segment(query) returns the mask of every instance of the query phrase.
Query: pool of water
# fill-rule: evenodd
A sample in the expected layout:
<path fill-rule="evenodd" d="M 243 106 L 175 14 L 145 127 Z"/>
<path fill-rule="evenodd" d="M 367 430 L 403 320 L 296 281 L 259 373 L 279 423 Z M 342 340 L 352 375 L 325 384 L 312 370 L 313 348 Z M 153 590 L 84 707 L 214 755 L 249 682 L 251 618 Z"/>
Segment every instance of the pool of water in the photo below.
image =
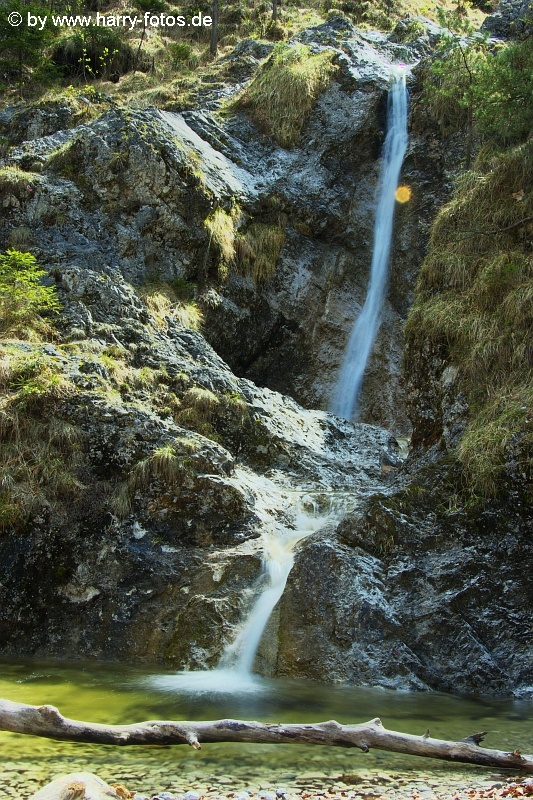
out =
<path fill-rule="evenodd" d="M 275 722 L 317 722 L 334 719 L 342 723 L 358 723 L 379 716 L 387 728 L 420 735 L 429 727 L 432 736 L 455 740 L 479 731 L 488 731 L 484 746 L 507 750 L 518 748 L 527 753 L 533 752 L 533 703 L 527 701 L 461 697 L 437 693 L 415 693 L 326 685 L 306 681 L 258 679 L 256 689 L 242 694 L 204 693 L 187 689 L 187 682 L 173 682 L 169 671 L 112 664 L 29 661 L 0 661 L 0 697 L 20 702 L 56 705 L 65 716 L 102 723 L 128 723 L 150 719 L 200 720 L 228 717 Z M 425 775 L 471 771 L 472 775 L 481 773 L 477 768 L 377 751 L 365 754 L 355 749 L 293 745 L 205 744 L 198 753 L 188 746 L 158 747 L 151 746 L 119 747 L 56 742 L 40 738 L 0 732 L 0 756 L 5 770 L 32 780 L 38 785 L 55 774 L 79 770 L 95 772 L 107 780 L 121 780 L 139 790 L 151 792 L 170 786 L 210 785 L 229 777 L 237 787 L 289 785 L 298 775 L 311 773 L 334 777 L 360 770 L 422 770 Z"/>

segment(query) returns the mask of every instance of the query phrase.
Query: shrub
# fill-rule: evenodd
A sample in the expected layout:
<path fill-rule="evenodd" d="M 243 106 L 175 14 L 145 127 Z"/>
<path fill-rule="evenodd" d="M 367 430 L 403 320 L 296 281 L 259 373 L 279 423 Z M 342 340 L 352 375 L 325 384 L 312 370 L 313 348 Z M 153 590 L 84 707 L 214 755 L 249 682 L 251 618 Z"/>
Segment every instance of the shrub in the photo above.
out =
<path fill-rule="evenodd" d="M 332 62 L 334 51 L 326 50 L 318 54 L 312 54 L 308 46 L 300 45 L 278 44 L 275 48 L 271 56 L 237 100 L 237 107 L 243 108 L 256 122 L 259 126 L 276 139 L 282 147 L 291 148 L 296 144 L 314 103 L 318 97 L 328 86 L 335 67 Z"/>
<path fill-rule="evenodd" d="M 53 62 L 62 69 L 66 75 L 82 76 L 86 78 L 104 78 L 115 72 L 124 73 L 133 67 L 134 55 L 130 46 L 125 42 L 119 32 L 111 28 L 91 26 L 81 30 L 67 33 L 61 37 L 54 47 L 52 58 Z"/>
<path fill-rule="evenodd" d="M 52 333 L 52 328 L 42 315 L 57 314 L 60 308 L 55 287 L 46 287 L 40 284 L 41 277 L 46 274 L 36 263 L 35 259 L 31 254 L 9 249 L 5 254 L 0 254 L 0 332 L 6 335 L 15 335 L 21 338 L 35 338 Z"/>
<path fill-rule="evenodd" d="M 181 63 L 188 62 L 191 58 L 193 54 L 192 46 L 186 42 L 180 42 L 176 43 L 170 43 L 168 46 L 168 51 L 172 62 L 174 66 Z"/>
<path fill-rule="evenodd" d="M 475 93 L 478 108 L 477 113 L 477 126 L 480 133 L 487 135 L 501 143 L 522 141 L 529 136 L 533 127 L 533 41 L 529 38 L 520 42 L 512 42 L 497 51 L 496 55 L 488 59 L 481 71 Z"/>

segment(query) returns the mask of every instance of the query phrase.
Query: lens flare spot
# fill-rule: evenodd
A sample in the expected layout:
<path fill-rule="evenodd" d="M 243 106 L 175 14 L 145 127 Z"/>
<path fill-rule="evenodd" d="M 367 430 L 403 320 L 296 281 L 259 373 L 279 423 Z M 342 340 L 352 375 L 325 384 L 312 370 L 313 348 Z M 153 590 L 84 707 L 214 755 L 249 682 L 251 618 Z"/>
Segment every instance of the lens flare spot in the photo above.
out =
<path fill-rule="evenodd" d="M 396 200 L 401 203 L 404 203 L 410 200 L 411 196 L 411 192 L 410 188 L 404 185 L 402 185 L 397 188 L 395 195 Z"/>

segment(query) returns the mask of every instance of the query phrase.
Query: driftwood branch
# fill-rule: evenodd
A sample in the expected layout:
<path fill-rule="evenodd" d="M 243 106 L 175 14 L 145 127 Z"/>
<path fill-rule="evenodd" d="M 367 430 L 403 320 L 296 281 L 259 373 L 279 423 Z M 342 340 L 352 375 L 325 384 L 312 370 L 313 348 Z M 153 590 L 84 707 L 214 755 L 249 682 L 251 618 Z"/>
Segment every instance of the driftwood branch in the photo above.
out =
<path fill-rule="evenodd" d="M 226 719 L 215 721 L 188 722 L 168 721 L 149 721 L 128 725 L 106 725 L 73 720 L 64 717 L 52 706 L 33 706 L 0 699 L 0 730 L 29 734 L 60 740 L 116 745 L 189 744 L 195 749 L 200 749 L 201 743 L 232 742 L 271 744 L 297 743 L 358 748 L 365 752 L 372 748 L 451 761 L 533 772 L 533 756 L 522 755 L 519 750 L 508 752 L 486 749 L 477 745 L 484 735 L 480 732 L 458 742 L 435 739 L 429 736 L 429 730 L 420 736 L 386 730 L 378 718 L 362 724 L 342 725 L 335 721 L 313 724 L 274 724 Z"/>

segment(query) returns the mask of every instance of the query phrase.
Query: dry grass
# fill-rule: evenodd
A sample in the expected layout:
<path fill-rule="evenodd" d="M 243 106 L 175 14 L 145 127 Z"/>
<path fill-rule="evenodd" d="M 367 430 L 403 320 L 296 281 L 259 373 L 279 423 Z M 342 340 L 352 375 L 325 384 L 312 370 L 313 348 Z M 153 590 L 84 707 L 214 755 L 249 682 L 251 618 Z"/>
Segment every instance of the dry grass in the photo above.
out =
<path fill-rule="evenodd" d="M 264 224 L 259 222 L 250 224 L 244 236 L 238 236 L 236 242 L 236 262 L 238 271 L 251 277 L 255 283 L 265 283 L 272 278 L 276 270 L 277 259 L 285 241 L 285 235 L 281 226 Z"/>
<path fill-rule="evenodd" d="M 194 441 L 181 437 L 177 437 L 170 443 L 156 448 L 151 455 L 135 464 L 126 480 L 117 487 L 110 499 L 110 504 L 116 515 L 120 518 L 124 518 L 128 516 L 132 508 L 136 492 L 146 492 L 153 483 L 159 483 L 166 489 L 176 489 L 190 472 L 189 464 L 187 456 L 198 448 Z"/>
<path fill-rule="evenodd" d="M 202 323 L 202 314 L 195 301 L 181 301 L 169 284 L 161 282 L 143 287 L 139 292 L 140 296 L 149 312 L 156 327 L 161 328 L 166 328 L 170 322 L 186 328 L 198 330 Z"/>
<path fill-rule="evenodd" d="M 52 359 L 35 353 L 31 355 L 21 353 L 15 349 L 3 348 L 0 355 L 0 531 L 11 529 L 22 529 L 37 515 L 52 507 L 60 516 L 65 514 L 65 504 L 71 503 L 84 487 L 76 475 L 82 459 L 83 434 L 80 429 L 58 417 L 56 411 L 58 404 L 70 394 L 73 388 L 61 372 L 61 367 Z"/>
<path fill-rule="evenodd" d="M 334 51 L 328 50 L 313 55 L 307 45 L 277 45 L 269 59 L 260 69 L 252 81 L 236 101 L 236 106 L 246 111 L 262 129 L 278 141 L 282 147 L 292 148 L 298 140 L 304 125 L 318 96 L 326 89 L 336 68 L 332 62 Z"/>
<path fill-rule="evenodd" d="M 210 240 L 217 248 L 224 265 L 229 266 L 234 260 L 235 254 L 236 227 L 241 215 L 239 206 L 233 206 L 231 213 L 227 213 L 223 208 L 217 208 L 204 222 L 206 229 L 209 233 Z"/>
<path fill-rule="evenodd" d="M 533 221 L 521 222 L 533 216 L 533 141 L 498 155 L 482 155 L 476 170 L 465 175 L 458 185 L 454 198 L 441 212 L 434 226 L 430 251 L 422 267 L 417 289 L 417 298 L 407 322 L 408 359 L 414 358 L 427 340 L 444 347 L 460 374 L 462 387 L 467 394 L 470 407 L 469 423 L 458 450 L 475 490 L 482 495 L 492 495 L 511 461 L 520 465 L 520 472 L 530 480 L 533 475 L 533 390 Z"/>
<path fill-rule="evenodd" d="M 31 198 L 37 184 L 40 180 L 39 174 L 26 172 L 15 166 L 5 166 L 0 169 L 0 197 L 7 198 L 11 195 L 15 197 L 18 202 L 24 202 Z"/>

